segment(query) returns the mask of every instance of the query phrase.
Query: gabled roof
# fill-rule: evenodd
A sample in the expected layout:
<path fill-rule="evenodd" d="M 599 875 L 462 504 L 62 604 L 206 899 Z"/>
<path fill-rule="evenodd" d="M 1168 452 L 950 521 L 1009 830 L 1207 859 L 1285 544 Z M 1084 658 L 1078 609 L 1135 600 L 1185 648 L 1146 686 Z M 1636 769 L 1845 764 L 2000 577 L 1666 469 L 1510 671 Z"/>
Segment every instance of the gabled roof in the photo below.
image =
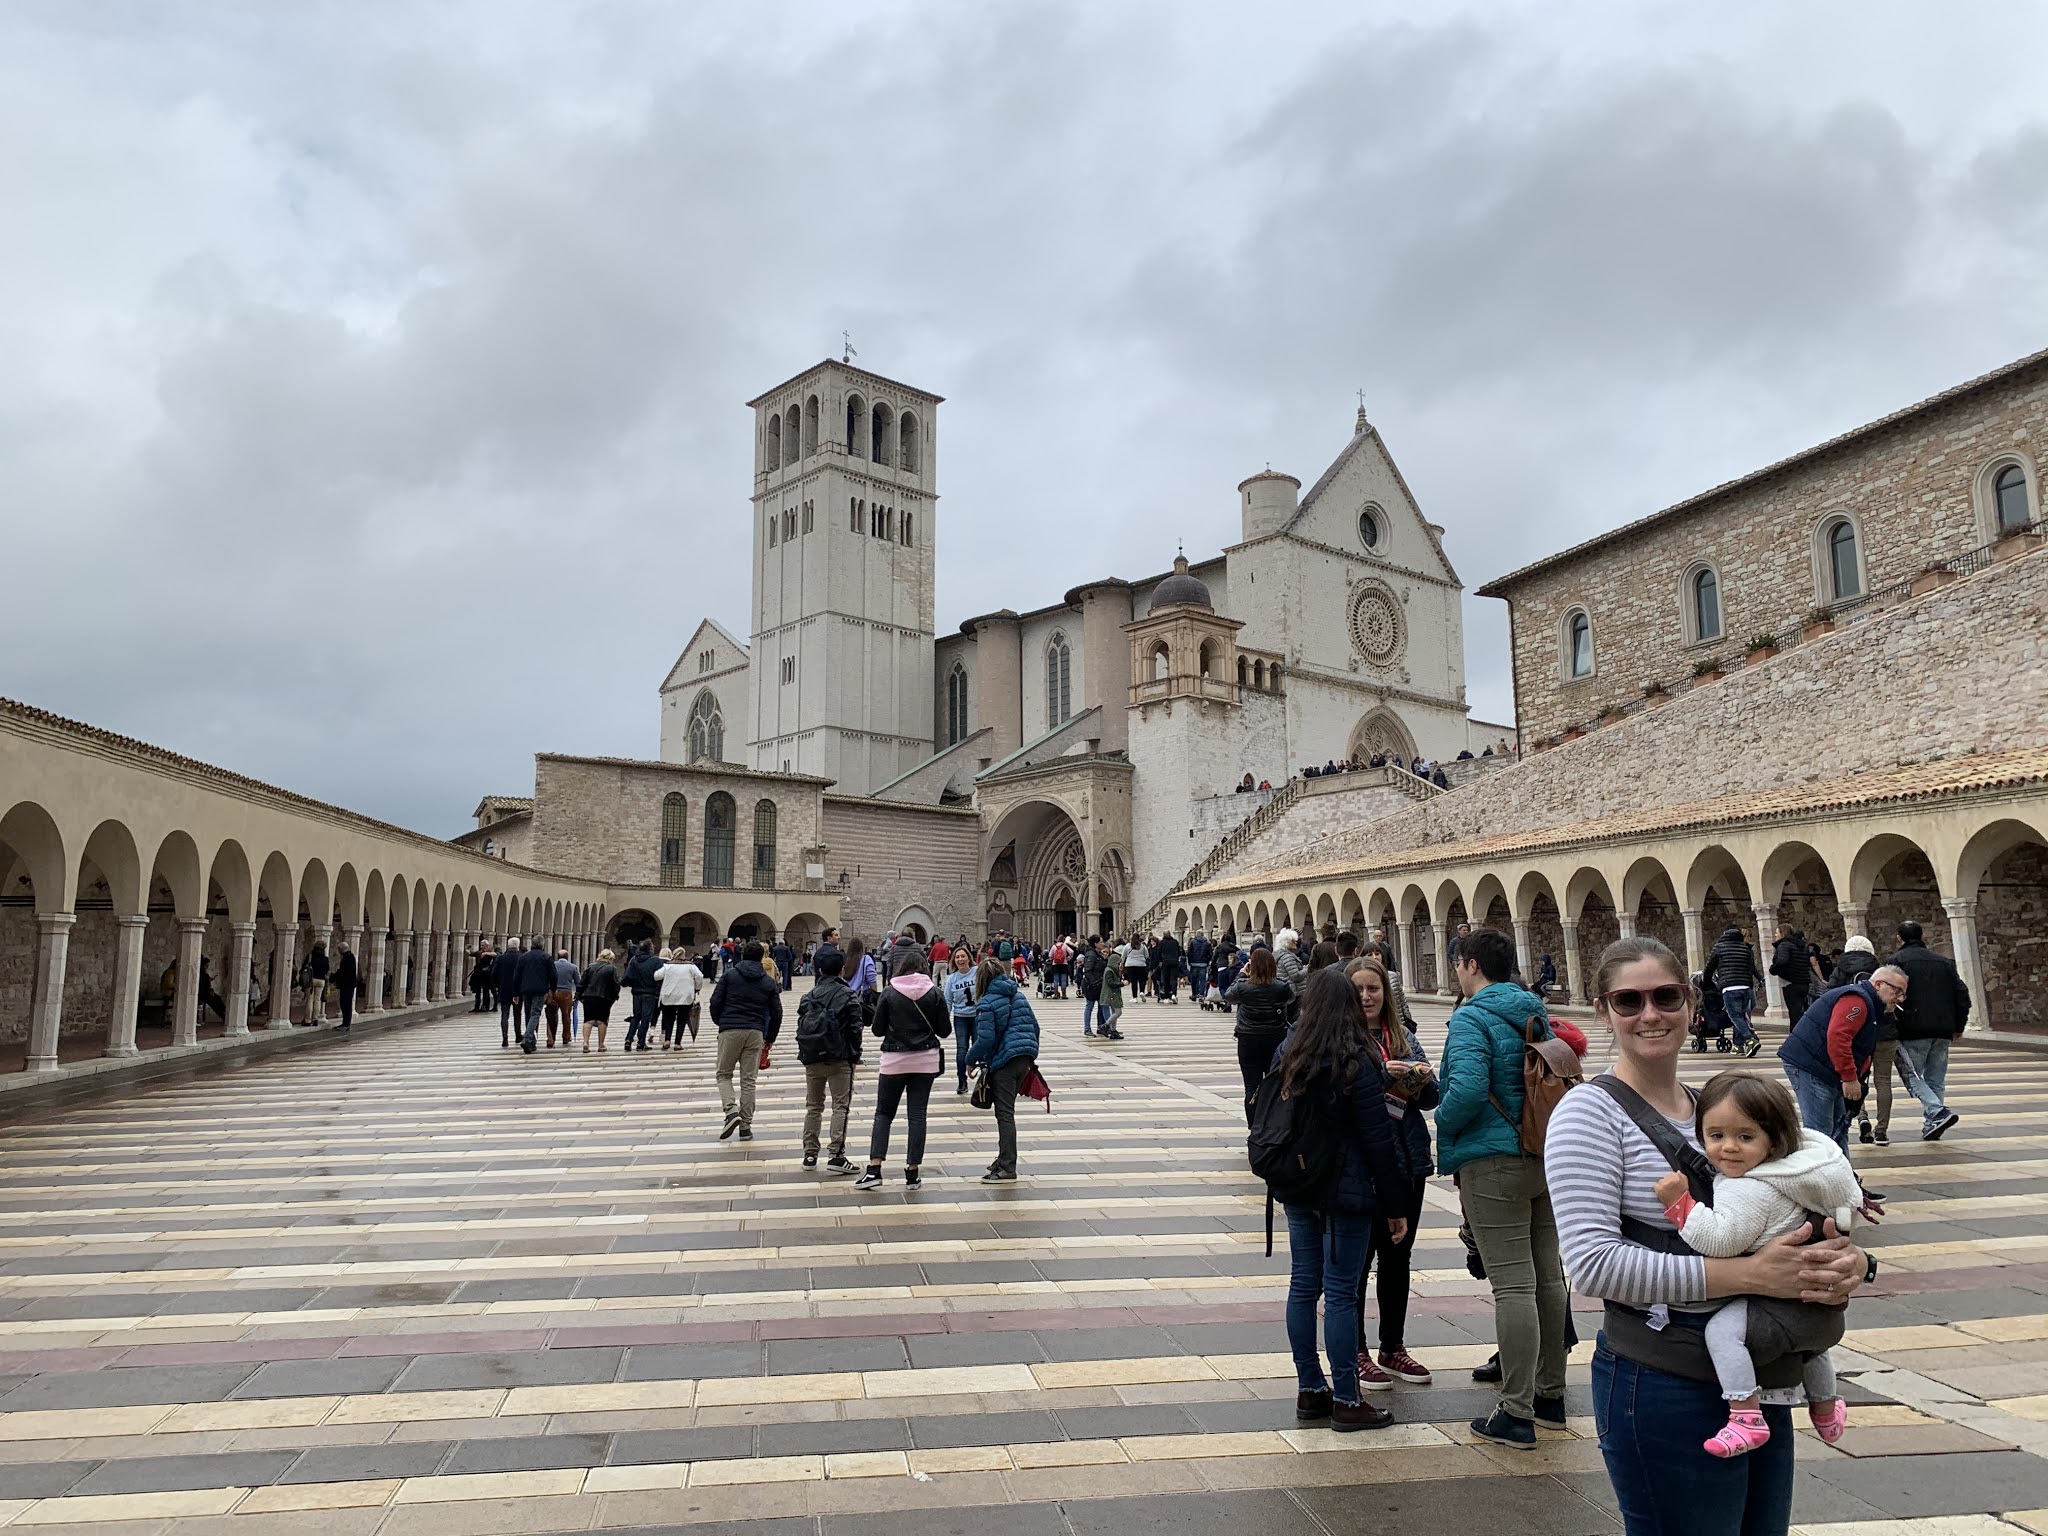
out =
<path fill-rule="evenodd" d="M 743 665 L 749 660 L 748 646 L 739 640 L 714 619 L 708 617 L 702 620 L 664 679 L 659 691 L 666 692 L 673 686 L 691 681 L 696 674 L 679 677 L 684 663 L 699 649 L 699 641 L 707 629 L 713 632 L 719 642 L 736 650 Z M 725 666 L 703 676 L 718 676 L 734 667 Z"/>
<path fill-rule="evenodd" d="M 1301 526 L 1326 491 L 1333 485 L 1350 463 L 1370 446 L 1376 447 L 1409 506 L 1422 522 L 1446 574 L 1456 582 L 1456 572 L 1443 548 L 1439 529 L 1429 522 L 1419 500 L 1408 485 L 1394 457 L 1375 427 L 1370 424 L 1361 407 L 1353 436 L 1298 504 L 1296 512 L 1279 531 L 1280 535 L 1302 538 Z"/>
<path fill-rule="evenodd" d="M 1974 392 L 2006 381 L 2048 361 L 2048 348 L 2029 355 L 1674 504 L 1489 581 L 1477 588 L 1477 595 L 1504 598 L 1524 580 L 1601 547 L 1681 517 L 1734 492 L 1745 489 L 1922 414 L 1954 402 Z"/>

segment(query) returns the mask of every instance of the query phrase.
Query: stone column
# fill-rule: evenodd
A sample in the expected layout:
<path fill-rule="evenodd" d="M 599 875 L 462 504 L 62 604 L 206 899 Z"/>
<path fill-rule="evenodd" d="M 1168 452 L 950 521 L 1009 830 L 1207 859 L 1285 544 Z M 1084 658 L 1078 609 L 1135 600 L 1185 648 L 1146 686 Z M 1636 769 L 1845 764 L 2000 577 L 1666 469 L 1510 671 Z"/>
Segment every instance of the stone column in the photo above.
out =
<path fill-rule="evenodd" d="M 1437 920 L 1430 927 L 1430 939 L 1437 981 L 1436 991 L 1440 995 L 1454 997 L 1458 995 L 1457 981 L 1450 968 L 1448 952 L 1451 926 L 1447 921 Z"/>
<path fill-rule="evenodd" d="M 226 1011 L 225 1033 L 229 1036 L 243 1036 L 249 1034 L 250 976 L 256 923 L 252 921 L 236 922 L 231 925 L 232 938 L 228 962 L 229 971 L 225 993 Z"/>
<path fill-rule="evenodd" d="M 1399 961 L 1403 989 L 1414 990 L 1417 976 L 1414 923 L 1396 920 L 1390 922 L 1395 932 L 1395 946 Z"/>
<path fill-rule="evenodd" d="M 296 925 L 287 921 L 274 920 L 275 944 L 272 965 L 269 1027 L 283 1029 L 290 1028 L 290 1010 L 295 961 Z"/>
<path fill-rule="evenodd" d="M 1566 921 L 1561 924 L 1565 952 L 1568 1001 L 1575 1004 L 1585 1001 L 1586 991 L 1578 938 L 1579 924 L 1575 921 Z"/>
<path fill-rule="evenodd" d="M 27 1065 L 28 1072 L 55 1072 L 59 1065 L 58 1057 L 69 937 L 77 916 L 71 912 L 37 914 L 38 939 Z"/>
<path fill-rule="evenodd" d="M 1636 937 L 1636 919 L 1633 913 L 1617 910 L 1616 914 L 1618 937 L 1626 939 Z"/>
<path fill-rule="evenodd" d="M 332 924 L 313 927 L 310 944 L 325 944 L 329 965 L 329 980 L 332 978 L 334 957 L 332 936 L 333 932 Z M 309 1003 L 309 1023 L 319 1024 L 326 1019 L 325 985 L 317 989 Z"/>
<path fill-rule="evenodd" d="M 1533 986 L 1536 973 L 1531 946 L 1531 923 L 1525 919 L 1512 919 L 1512 926 L 1518 967 L 1526 983 Z"/>
<path fill-rule="evenodd" d="M 144 943 L 148 919 L 146 914 L 124 915 L 116 916 L 117 927 L 112 1008 L 107 1044 L 104 1054 L 111 1057 L 137 1056 L 136 1033 L 139 1011 Z"/>
<path fill-rule="evenodd" d="M 172 1001 L 172 1046 L 194 1044 L 197 1035 L 199 1006 L 199 970 L 208 919 L 201 917 L 178 917 L 177 981 L 175 997 Z"/>
<path fill-rule="evenodd" d="M 381 930 L 371 931 L 368 940 L 368 952 L 366 958 L 366 997 L 362 1006 L 365 1013 L 383 1010 L 385 964 L 387 955 L 387 934 Z"/>
<path fill-rule="evenodd" d="M 395 1005 L 402 1008 L 407 1005 L 408 998 L 406 986 L 407 966 L 412 944 L 412 933 L 408 930 L 398 930 L 392 935 L 391 954 L 392 997 Z"/>
<path fill-rule="evenodd" d="M 1698 974 L 1704 971 L 1707 955 L 1703 922 L 1703 908 L 1685 908 L 1681 910 L 1688 974 Z"/>
<path fill-rule="evenodd" d="M 423 1002 L 438 1002 L 444 999 L 443 973 L 446 961 L 446 933 L 441 930 L 432 930 L 427 935 L 425 951 L 427 961 L 422 979 Z"/>
<path fill-rule="evenodd" d="M 1840 903 L 1838 910 L 1844 925 L 1845 937 L 1862 936 L 1868 937 L 1867 928 L 1869 909 L 1868 904 L 1852 903 Z"/>
<path fill-rule="evenodd" d="M 414 934 L 412 977 L 409 1000 L 413 1005 L 423 1005 L 427 1000 L 430 945 L 431 937 L 427 930 L 419 930 Z"/>
<path fill-rule="evenodd" d="M 1996 1027 L 1989 1013 L 1987 997 L 1983 983 L 1977 923 L 1977 902 L 1973 899 L 1955 899 L 1941 902 L 1949 920 L 1954 962 L 1969 992 L 1972 1008 L 1971 1018 L 1983 1029 Z"/>
<path fill-rule="evenodd" d="M 1778 916 L 1775 906 L 1756 905 L 1751 909 L 1756 928 L 1756 949 L 1759 967 L 1763 970 L 1762 985 L 1767 1001 L 1766 1013 L 1782 1017 L 1785 1012 L 1783 985 L 1780 979 L 1767 969 L 1770 963 L 1772 940 Z"/>

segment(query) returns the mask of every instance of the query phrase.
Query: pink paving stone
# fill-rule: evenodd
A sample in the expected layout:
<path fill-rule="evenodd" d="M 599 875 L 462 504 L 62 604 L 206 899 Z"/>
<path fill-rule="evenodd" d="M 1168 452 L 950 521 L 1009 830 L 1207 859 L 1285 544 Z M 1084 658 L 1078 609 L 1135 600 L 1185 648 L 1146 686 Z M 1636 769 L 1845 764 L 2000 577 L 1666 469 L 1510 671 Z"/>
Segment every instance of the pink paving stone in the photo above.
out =
<path fill-rule="evenodd" d="M 542 1330 L 429 1334 L 399 1334 L 349 1337 L 341 1346 L 338 1357 L 510 1352 L 545 1348 L 549 1334 Z"/>
<path fill-rule="evenodd" d="M 742 1342 L 755 1340 L 757 1324 L 749 1320 L 708 1324 L 630 1325 L 555 1329 L 546 1347 L 559 1349 L 568 1348 L 623 1347 L 674 1344 Z"/>
<path fill-rule="evenodd" d="M 1065 1309 L 951 1314 L 946 1319 L 947 1331 L 959 1333 L 995 1331 L 1029 1331 L 1083 1328 L 1095 1329 L 1135 1326 L 1138 1317 L 1131 1309 L 1070 1307 Z"/>
<path fill-rule="evenodd" d="M 54 1372 L 81 1372 L 98 1370 L 111 1364 L 121 1351 L 113 1348 L 79 1348 L 66 1350 L 28 1351 L 0 1355 L 0 1374 L 36 1374 Z"/>
<path fill-rule="evenodd" d="M 764 1320 L 760 1323 L 758 1336 L 764 1340 L 895 1336 L 949 1332 L 945 1314 L 931 1313 Z"/>
<path fill-rule="evenodd" d="M 140 1346 L 124 1351 L 111 1363 L 116 1367 L 186 1365 L 325 1359 L 333 1356 L 342 1341 L 338 1336 L 260 1340 L 210 1342 Z"/>

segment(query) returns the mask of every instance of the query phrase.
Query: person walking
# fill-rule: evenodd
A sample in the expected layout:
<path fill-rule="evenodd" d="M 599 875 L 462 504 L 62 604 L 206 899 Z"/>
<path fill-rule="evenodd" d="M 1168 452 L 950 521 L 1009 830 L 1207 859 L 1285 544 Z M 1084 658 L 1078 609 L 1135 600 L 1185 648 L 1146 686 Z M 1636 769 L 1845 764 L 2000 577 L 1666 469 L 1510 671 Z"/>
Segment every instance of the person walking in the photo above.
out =
<path fill-rule="evenodd" d="M 1295 993 L 1277 979 L 1275 957 L 1270 949 L 1260 946 L 1254 949 L 1233 983 L 1225 992 L 1222 1000 L 1236 1012 L 1233 1032 L 1244 1092 L 1244 1106 L 1248 1125 L 1252 1116 L 1253 1101 L 1292 1022 L 1295 1010 Z"/>
<path fill-rule="evenodd" d="M 1179 980 L 1184 954 L 1183 946 L 1177 936 L 1169 931 L 1160 937 L 1152 947 L 1151 958 L 1155 996 L 1161 1002 L 1177 1005 Z"/>
<path fill-rule="evenodd" d="M 1215 954 L 1215 947 L 1206 930 L 1196 929 L 1188 943 L 1186 957 L 1193 1001 L 1200 1005 L 1206 1002 L 1209 986 L 1209 969 Z"/>
<path fill-rule="evenodd" d="M 522 1031 L 521 1026 L 518 981 L 521 963 L 521 940 L 513 936 L 506 947 L 496 958 L 493 965 L 493 986 L 500 1014 L 501 1030 L 501 1048 L 508 1048 Z"/>
<path fill-rule="evenodd" d="M 956 1095 L 965 1095 L 968 1091 L 967 1075 L 969 1054 L 974 1040 L 975 1004 L 972 955 L 965 945 L 949 948 L 949 971 L 942 984 L 942 994 L 948 1010 L 955 1047 Z"/>
<path fill-rule="evenodd" d="M 1439 1086 L 1425 1053 L 1403 1020 L 1404 1007 L 1388 972 L 1376 957 L 1348 960 L 1342 971 L 1357 992 L 1370 1047 L 1386 1081 L 1386 1110 L 1394 1132 L 1394 1147 L 1405 1198 L 1397 1210 L 1375 1209 L 1364 1268 L 1357 1289 L 1359 1386 L 1366 1390 L 1390 1390 L 1395 1380 L 1425 1386 L 1432 1384 L 1432 1373 L 1405 1349 L 1405 1326 L 1412 1285 L 1412 1253 L 1417 1237 L 1428 1180 L 1434 1172 L 1427 1116 L 1439 1103 Z M 1377 1260 L 1377 1294 L 1380 1344 L 1376 1361 L 1365 1345 L 1365 1280 Z M 1395 1236 L 1394 1216 L 1405 1218 L 1405 1234 Z"/>
<path fill-rule="evenodd" d="M 351 946 L 344 940 L 337 944 L 337 953 L 331 979 L 336 989 L 340 1015 L 339 1032 L 346 1032 L 350 1030 L 355 1009 L 359 984 L 359 972 L 357 960 Z"/>
<path fill-rule="evenodd" d="M 846 947 L 843 980 L 861 1001 L 865 1010 L 871 1010 L 875 1005 L 879 988 L 878 968 L 873 956 L 867 952 L 866 944 L 860 937 L 853 937 Z"/>
<path fill-rule="evenodd" d="M 819 948 L 814 957 L 814 984 L 797 1006 L 796 1050 L 806 1075 L 806 1107 L 802 1133 L 802 1167 L 816 1168 L 821 1150 L 827 1152 L 826 1172 L 847 1176 L 857 1171 L 845 1152 L 855 1068 L 861 1057 L 863 1040 L 862 1009 L 858 998 L 842 979 L 845 956 L 835 948 Z M 831 1099 L 831 1119 L 828 1137 L 821 1143 L 821 1125 L 827 1096 Z"/>
<path fill-rule="evenodd" d="M 1083 947 L 1080 962 L 1080 988 L 1084 1002 L 1083 1017 L 1083 1037 L 1094 1034 L 1094 1020 L 1098 1011 L 1102 985 L 1107 971 L 1114 963 L 1111 953 L 1100 936 L 1090 934 Z"/>
<path fill-rule="evenodd" d="M 976 1024 L 969 1065 L 982 1067 L 989 1074 L 998 1138 L 998 1154 L 981 1181 L 985 1183 L 1015 1182 L 1019 1162 L 1014 1107 L 1024 1081 L 1034 1068 L 1039 1042 L 1039 1022 L 1027 1001 L 1001 961 L 987 958 L 976 970 Z"/>
<path fill-rule="evenodd" d="M 1327 1419 L 1331 1428 L 1342 1433 L 1387 1426 L 1395 1415 L 1361 1398 L 1357 1289 L 1368 1257 L 1375 1218 L 1384 1213 L 1395 1243 L 1407 1241 L 1410 1223 L 1403 1213 L 1408 1198 L 1385 1100 L 1389 1082 L 1369 1041 L 1357 991 L 1343 973 L 1328 967 L 1307 978 L 1300 996 L 1299 1017 L 1272 1065 L 1286 1095 L 1320 1123 L 1321 1138 L 1342 1145 L 1333 1180 L 1312 1198 L 1284 1202 L 1291 1260 L 1285 1324 L 1297 1375 L 1296 1422 L 1310 1424 Z M 1317 1352 L 1317 1304 L 1321 1300 L 1328 1376 Z"/>
<path fill-rule="evenodd" d="M 659 974 L 664 962 L 654 954 L 652 940 L 642 938 L 629 958 L 623 976 L 623 982 L 631 998 L 631 1014 L 623 1047 L 628 1052 L 650 1050 L 649 1035 L 659 1008 L 661 986 Z"/>
<path fill-rule="evenodd" d="M 1900 946 L 1887 963 L 1904 971 L 1910 987 L 1899 1009 L 1897 1057 L 1906 1067 L 1906 1083 L 1923 1105 L 1923 1141 L 1936 1141 L 1959 1121 L 1959 1116 L 1945 1105 L 1945 1090 L 1951 1041 L 1965 1030 L 1973 1002 L 1954 962 L 1926 947 L 1919 923 L 1907 921 L 1898 926 Z"/>
<path fill-rule="evenodd" d="M 520 955 L 517 970 L 517 991 L 522 1015 L 521 1048 L 525 1054 L 536 1052 L 539 1028 L 547 997 L 554 987 L 556 974 L 553 960 L 542 940 L 535 937 Z"/>
<path fill-rule="evenodd" d="M 552 1049 L 556 1043 L 559 1022 L 560 1042 L 565 1049 L 571 1044 L 574 1032 L 576 996 L 581 975 L 565 948 L 556 948 L 553 965 L 555 982 L 547 997 L 545 1010 L 546 1016 L 547 1046 Z"/>
<path fill-rule="evenodd" d="M 325 1022 L 325 993 L 330 975 L 330 961 L 325 942 L 316 940 L 306 958 L 301 972 L 306 1001 L 305 1024 L 309 1026 Z"/>
<path fill-rule="evenodd" d="M 584 1034 L 583 1053 L 589 1054 L 593 1037 L 599 1052 L 607 1051 L 606 1040 L 611 1011 L 622 989 L 621 976 L 615 964 L 615 953 L 609 947 L 600 952 L 595 963 L 583 972 L 578 995 L 583 1009 Z"/>
<path fill-rule="evenodd" d="M 496 957 L 491 946 L 487 940 L 476 950 L 467 983 L 473 995 L 472 1013 L 487 1013 L 493 1010 L 495 1003 L 494 972 Z"/>
<path fill-rule="evenodd" d="M 1824 993 L 1805 1010 L 1778 1051 L 1805 1126 L 1834 1141 L 1846 1154 L 1852 1109 L 1864 1096 L 1865 1080 L 1874 1059 L 1880 1018 L 1906 1001 L 1910 982 L 1906 971 L 1888 963 L 1877 968 L 1867 981 L 1859 980 Z"/>
<path fill-rule="evenodd" d="M 1275 934 L 1272 946 L 1278 979 L 1299 995 L 1301 986 L 1307 974 L 1307 968 L 1303 957 L 1298 951 L 1299 934 L 1296 930 L 1284 926 Z"/>
<path fill-rule="evenodd" d="M 777 972 L 781 979 L 781 990 L 787 992 L 792 990 L 797 967 L 797 957 L 785 934 L 776 937 L 769 949 L 769 956 L 774 962 Z"/>
<path fill-rule="evenodd" d="M 1563 1429 L 1568 1298 L 1543 1160 L 1523 1152 L 1525 1026 L 1534 1021 L 1538 1038 L 1554 1037 L 1540 1000 L 1508 979 L 1516 963 L 1513 939 L 1493 928 L 1479 928 L 1463 938 L 1454 975 L 1464 1000 L 1450 1018 L 1440 1069 L 1440 1100 L 1436 1113 L 1440 1171 L 1457 1175 L 1465 1212 L 1491 1287 L 1503 1380 L 1499 1404 L 1491 1414 L 1472 1421 L 1474 1434 L 1516 1450 L 1535 1447 L 1535 1424 Z"/>
<path fill-rule="evenodd" d="M 1865 1144 L 1889 1145 L 1889 1125 L 1893 1102 L 1894 1074 L 1907 1070 L 1897 1060 L 1898 1010 L 1886 1010 L 1879 1019 L 1874 1053 L 1866 1093 L 1856 1104 L 1860 1141 Z M 1867 980 L 1881 964 L 1868 937 L 1852 934 L 1824 977 L 1818 978 L 1817 993 L 1858 980 Z M 1874 1098 L 1877 1111 L 1874 1125 L 1871 1111 Z"/>
<path fill-rule="evenodd" d="M 1150 944 L 1144 933 L 1133 933 L 1124 950 L 1123 967 L 1126 991 L 1133 1005 L 1142 1000 L 1149 972 Z"/>
<path fill-rule="evenodd" d="M 1125 1038 L 1120 1028 L 1120 1018 L 1127 1002 L 1123 988 L 1123 974 L 1116 966 L 1105 967 L 1101 983 L 1096 1010 L 1096 1036 L 1118 1042 Z"/>
<path fill-rule="evenodd" d="M 1781 924 L 1776 931 L 1770 973 L 1779 977 L 1784 995 L 1787 1021 L 1796 1021 L 1804 1014 L 1813 992 L 1814 974 L 1811 951 L 1801 931 Z"/>
<path fill-rule="evenodd" d="M 1761 974 L 1756 954 L 1735 925 L 1728 925 L 1711 948 L 1703 975 L 1707 986 L 1719 992 L 1724 1010 L 1734 1027 L 1736 1049 L 1747 1057 L 1755 1057 L 1761 1050 L 1761 1042 L 1750 1022 L 1750 1015 Z"/>
<path fill-rule="evenodd" d="M 762 965 L 763 946 L 750 940 L 740 952 L 740 958 L 723 971 L 708 1003 L 712 1022 L 718 1032 L 716 1075 L 725 1120 L 718 1139 L 752 1140 L 756 1080 L 762 1055 L 778 1036 L 783 1013 L 779 987 L 768 977 Z"/>
<path fill-rule="evenodd" d="M 656 973 L 663 1043 L 662 1050 L 681 1049 L 686 1027 L 692 1041 L 697 1037 L 696 1004 L 705 979 L 701 970 L 689 960 L 687 949 L 679 945 Z"/>
<path fill-rule="evenodd" d="M 1646 936 L 1617 940 L 1601 955 L 1594 978 L 1595 1008 L 1615 1038 L 1615 1063 L 1608 1073 L 1564 1095 L 1546 1128 L 1545 1149 L 1561 1247 L 1577 1290 L 1605 1301 L 1607 1311 L 1592 1365 L 1592 1399 L 1600 1449 L 1629 1536 L 1787 1536 L 1795 1476 L 1790 1407 L 1765 1405 L 1769 1442 L 1747 1456 L 1720 1460 L 1703 1447 L 1728 1418 L 1702 1332 L 1712 1299 L 1741 1295 L 1841 1304 L 1874 1273 L 1874 1264 L 1829 1222 L 1817 1242 L 1798 1231 L 1768 1242 L 1755 1255 L 1711 1260 L 1690 1252 L 1653 1190 L 1673 1165 L 1654 1138 L 1677 1136 L 1698 1155 L 1693 1098 L 1678 1077 L 1695 995 L 1678 960 L 1662 943 Z M 1797 1355 L 1759 1369 L 1766 1386 L 1790 1386 L 1801 1377 Z"/>
<path fill-rule="evenodd" d="M 899 1104 L 906 1109 L 907 1141 L 904 1180 L 907 1188 L 920 1188 L 930 1089 L 943 1068 L 943 1044 L 953 1031 L 945 1000 L 928 976 L 922 955 L 914 949 L 898 952 L 893 961 L 891 978 L 882 992 L 870 1028 L 882 1041 L 876 1084 L 876 1099 L 866 1168 L 853 1186 L 864 1191 L 880 1187 L 893 1124 Z"/>

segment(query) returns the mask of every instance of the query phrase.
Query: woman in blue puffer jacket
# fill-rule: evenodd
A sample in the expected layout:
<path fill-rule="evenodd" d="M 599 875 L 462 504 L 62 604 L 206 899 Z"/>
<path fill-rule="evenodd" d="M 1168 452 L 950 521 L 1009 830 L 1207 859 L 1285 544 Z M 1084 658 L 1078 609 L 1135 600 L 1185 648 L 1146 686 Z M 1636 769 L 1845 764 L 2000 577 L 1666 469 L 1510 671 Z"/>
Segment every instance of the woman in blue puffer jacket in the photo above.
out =
<path fill-rule="evenodd" d="M 1000 1150 L 981 1182 L 990 1183 L 1014 1182 L 1017 1176 L 1016 1101 L 1023 1082 L 1035 1064 L 1040 1027 L 1033 1011 L 1002 962 L 992 957 L 983 961 L 975 974 L 975 1010 L 974 1043 L 969 1054 L 969 1064 L 985 1067 L 990 1078 Z"/>

